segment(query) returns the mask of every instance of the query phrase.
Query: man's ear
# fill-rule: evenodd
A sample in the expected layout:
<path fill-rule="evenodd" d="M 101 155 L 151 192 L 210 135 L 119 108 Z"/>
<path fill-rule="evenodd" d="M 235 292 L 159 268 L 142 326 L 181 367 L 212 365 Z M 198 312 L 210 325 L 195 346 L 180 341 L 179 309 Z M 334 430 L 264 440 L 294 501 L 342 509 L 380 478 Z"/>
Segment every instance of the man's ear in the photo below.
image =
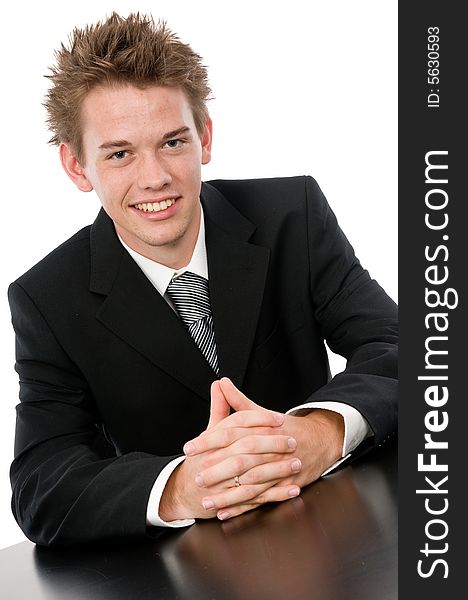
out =
<path fill-rule="evenodd" d="M 211 117 L 207 116 L 204 131 L 201 136 L 202 154 L 202 158 L 201 162 L 203 165 L 209 163 L 211 159 L 212 133 L 213 129 Z"/>
<path fill-rule="evenodd" d="M 84 170 L 68 143 L 61 143 L 59 148 L 61 163 L 66 173 L 79 189 L 84 192 L 89 192 L 93 190 L 93 187 L 85 174 Z"/>

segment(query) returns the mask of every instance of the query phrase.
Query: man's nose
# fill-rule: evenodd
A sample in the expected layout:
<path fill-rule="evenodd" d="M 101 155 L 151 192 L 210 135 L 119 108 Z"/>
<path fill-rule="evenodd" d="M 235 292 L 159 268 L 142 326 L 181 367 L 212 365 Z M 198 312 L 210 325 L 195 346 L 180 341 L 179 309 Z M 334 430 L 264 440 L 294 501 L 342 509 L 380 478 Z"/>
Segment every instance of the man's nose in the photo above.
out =
<path fill-rule="evenodd" d="M 141 189 L 160 189 L 173 181 L 168 168 L 164 161 L 159 158 L 156 154 L 148 154 L 140 157 L 138 167 L 138 184 Z"/>

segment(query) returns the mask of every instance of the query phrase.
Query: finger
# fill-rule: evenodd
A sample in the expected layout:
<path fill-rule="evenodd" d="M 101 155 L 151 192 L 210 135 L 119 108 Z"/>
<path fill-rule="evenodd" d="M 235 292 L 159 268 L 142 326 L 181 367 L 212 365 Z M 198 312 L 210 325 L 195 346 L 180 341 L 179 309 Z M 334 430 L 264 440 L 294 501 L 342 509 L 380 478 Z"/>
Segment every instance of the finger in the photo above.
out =
<path fill-rule="evenodd" d="M 232 487 L 235 476 L 238 476 L 256 466 L 270 461 L 277 460 L 278 454 L 250 454 L 245 455 L 237 455 L 231 456 L 214 464 L 209 464 L 209 466 L 196 474 L 195 482 L 198 487 L 206 488 L 210 488 L 224 484 L 224 487 Z"/>
<path fill-rule="evenodd" d="M 283 453 L 295 451 L 297 447 L 297 442 L 293 437 L 284 435 L 270 435 L 264 433 L 260 435 L 251 435 L 250 429 L 238 428 L 229 428 L 231 429 L 209 430 L 207 433 L 184 445 L 184 453 L 188 456 L 193 456 L 198 454 L 215 450 L 228 449 L 231 454 L 250 454 Z"/>
<path fill-rule="evenodd" d="M 185 455 L 192 456 L 207 451 L 226 447 L 240 439 L 252 433 L 251 428 L 256 428 L 261 427 L 265 428 L 278 427 L 284 423 L 284 415 L 270 411 L 265 410 L 257 411 L 252 410 L 233 414 L 226 418 L 221 422 L 216 425 L 211 427 L 197 437 L 187 442 L 183 448 Z"/>
<path fill-rule="evenodd" d="M 251 435 L 245 436 L 239 439 L 226 448 L 224 454 L 226 457 L 230 455 L 257 454 L 265 454 L 274 453 L 283 454 L 295 451 L 297 447 L 297 443 L 294 437 L 284 435 Z M 221 455 L 222 461 L 225 457 Z M 222 432 L 215 432 L 217 434 Z"/>
<path fill-rule="evenodd" d="M 264 504 L 272 502 L 283 502 L 297 497 L 300 493 L 300 488 L 297 486 L 290 486 L 272 487 L 249 503 L 232 506 L 225 508 L 219 509 L 216 514 L 218 519 L 224 521 L 259 507 Z"/>
<path fill-rule="evenodd" d="M 218 427 L 228 428 L 233 427 L 255 427 L 259 426 L 268 427 L 277 427 L 284 424 L 285 419 L 285 415 L 282 413 L 264 409 L 244 410 L 230 414 Z"/>
<path fill-rule="evenodd" d="M 224 419 L 230 415 L 230 405 L 226 400 L 220 386 L 219 381 L 214 381 L 211 386 L 211 396 L 210 417 L 207 429 L 209 429 L 219 423 Z"/>
<path fill-rule="evenodd" d="M 226 513 L 235 514 L 240 514 L 239 507 L 243 505 L 254 505 L 258 506 L 268 502 L 281 501 L 295 497 L 300 493 L 300 489 L 298 485 L 291 484 L 283 486 L 273 485 L 269 482 L 268 484 L 256 485 L 242 485 L 234 487 L 214 495 L 207 496 L 202 499 L 202 506 L 207 510 L 216 510 L 220 513 L 224 513 L 226 519 Z"/>
<path fill-rule="evenodd" d="M 242 477 L 242 484 L 250 484 L 265 483 L 274 480 L 281 480 L 299 472 L 302 467 L 301 461 L 297 458 L 287 459 L 278 459 L 278 454 L 270 453 L 272 454 L 255 454 L 231 456 L 225 460 L 211 467 L 200 472 L 196 475 L 195 482 L 198 487 L 213 487 L 225 482 L 232 487 L 232 482 L 236 476 Z"/>
<path fill-rule="evenodd" d="M 260 409 L 262 408 L 242 393 L 232 382 L 229 378 L 224 377 L 219 381 L 221 390 L 226 400 L 235 411 L 250 410 Z"/>
<path fill-rule="evenodd" d="M 267 483 L 275 481 L 277 486 L 281 486 L 281 482 L 285 483 L 286 478 L 290 478 L 300 472 L 302 468 L 302 464 L 299 458 L 293 458 L 285 460 L 277 460 L 260 464 L 239 475 L 239 483 L 242 485 L 251 485 Z"/>
<path fill-rule="evenodd" d="M 217 511 L 223 509 L 229 510 L 236 505 L 245 504 L 251 504 L 254 498 L 262 495 L 269 487 L 273 487 L 276 482 L 268 482 L 270 483 L 259 485 L 246 485 L 234 486 L 217 493 L 205 496 L 201 500 L 202 506 L 207 511 Z"/>

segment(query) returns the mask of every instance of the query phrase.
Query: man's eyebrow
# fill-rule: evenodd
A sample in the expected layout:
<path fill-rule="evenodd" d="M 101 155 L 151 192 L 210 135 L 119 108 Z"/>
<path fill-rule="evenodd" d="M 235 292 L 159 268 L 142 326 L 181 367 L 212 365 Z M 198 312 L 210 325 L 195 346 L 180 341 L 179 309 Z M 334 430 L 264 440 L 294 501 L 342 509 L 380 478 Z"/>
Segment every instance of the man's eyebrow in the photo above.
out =
<path fill-rule="evenodd" d="M 181 134 L 186 133 L 190 131 L 190 129 L 188 126 L 184 126 L 169 132 L 163 135 L 162 140 L 167 140 L 176 137 Z"/>
<path fill-rule="evenodd" d="M 131 143 L 126 140 L 114 140 L 112 141 L 106 142 L 102 144 L 99 146 L 99 150 L 106 150 L 114 148 L 128 147 L 132 145 Z"/>

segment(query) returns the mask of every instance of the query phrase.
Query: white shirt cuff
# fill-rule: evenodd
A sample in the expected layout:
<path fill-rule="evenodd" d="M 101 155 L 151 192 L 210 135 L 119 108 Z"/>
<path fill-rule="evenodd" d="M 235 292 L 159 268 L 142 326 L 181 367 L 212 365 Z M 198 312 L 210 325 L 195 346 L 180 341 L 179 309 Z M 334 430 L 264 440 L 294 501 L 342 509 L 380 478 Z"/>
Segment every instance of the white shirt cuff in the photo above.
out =
<path fill-rule="evenodd" d="M 175 528 L 188 526 L 195 523 L 195 519 L 184 519 L 167 522 L 163 520 L 159 517 L 159 504 L 167 482 L 170 476 L 175 469 L 185 458 L 185 456 L 181 456 L 168 463 L 160 473 L 154 484 L 150 494 L 147 506 L 146 521 L 147 525 L 163 527 L 170 527 Z"/>
<path fill-rule="evenodd" d="M 344 438 L 342 452 L 342 458 L 340 459 L 325 471 L 321 476 L 325 475 L 334 469 L 347 459 L 348 459 L 351 453 L 363 440 L 372 435 L 372 430 L 367 422 L 358 410 L 344 403 L 328 401 L 322 402 L 309 402 L 293 408 L 285 413 L 295 415 L 304 410 L 316 408 L 334 411 L 342 415 L 344 422 Z"/>

